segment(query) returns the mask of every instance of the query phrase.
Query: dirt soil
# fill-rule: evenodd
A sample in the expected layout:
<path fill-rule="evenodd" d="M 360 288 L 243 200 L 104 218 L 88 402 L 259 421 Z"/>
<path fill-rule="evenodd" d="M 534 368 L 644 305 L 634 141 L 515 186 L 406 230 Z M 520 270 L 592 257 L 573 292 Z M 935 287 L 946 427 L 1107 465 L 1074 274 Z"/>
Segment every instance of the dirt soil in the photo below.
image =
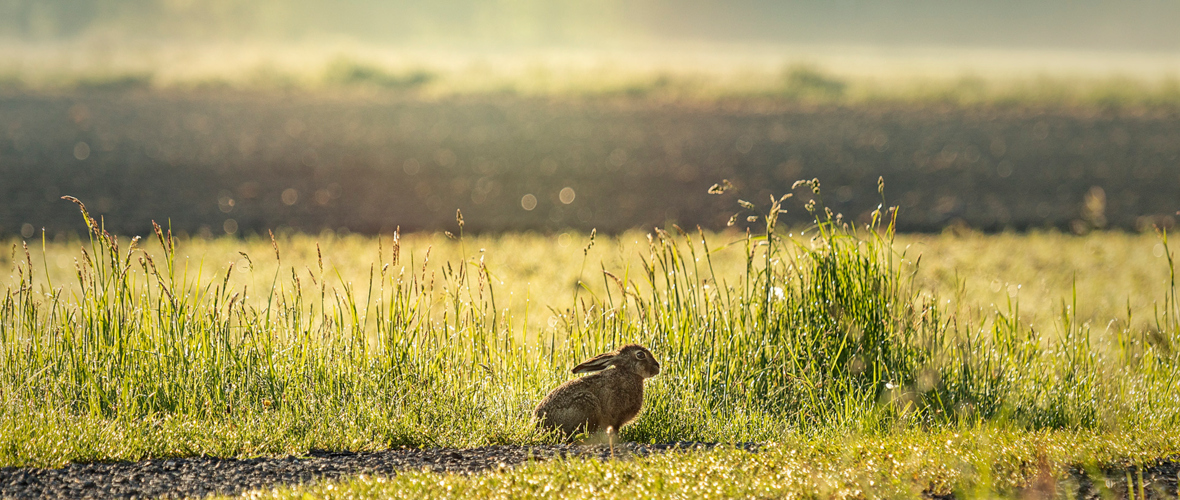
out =
<path fill-rule="evenodd" d="M 304 457 L 264 458 L 237 460 L 204 457 L 148 460 L 139 462 L 72 464 L 59 469 L 17 468 L 0 468 L 0 499 L 44 498 L 197 498 L 213 494 L 235 495 L 250 490 L 328 480 L 336 480 L 358 475 L 391 475 L 403 470 L 428 470 L 436 472 L 472 473 L 517 465 L 530 460 L 545 460 L 563 457 L 611 458 L 611 449 L 605 445 L 591 446 L 552 445 L 548 446 L 497 446 L 468 449 L 405 449 L 368 453 L 334 452 L 313 452 Z M 615 446 L 614 457 L 622 459 L 673 450 L 708 449 L 715 444 L 684 443 L 647 445 L 628 443 Z"/>
<path fill-rule="evenodd" d="M 237 460 L 202 457 L 146 460 L 139 462 L 72 464 L 59 469 L 21 468 L 0 468 L 0 499 L 57 498 L 198 498 L 213 494 L 234 495 L 257 489 L 345 479 L 357 475 L 390 475 L 407 470 L 426 470 L 436 472 L 475 473 L 515 466 L 530 460 L 547 460 L 568 457 L 611 459 L 613 451 L 606 445 L 587 446 L 550 445 L 546 446 L 496 446 L 467 449 L 405 449 L 363 453 L 314 451 L 303 457 L 261 458 Z M 1093 500 L 1112 498 L 1129 498 L 1126 478 L 1130 477 L 1135 489 L 1134 498 L 1153 499 L 1176 498 L 1180 461 L 1169 459 L 1144 468 L 1111 468 L 1089 471 L 1074 467 L 1062 481 L 1047 477 L 1035 480 L 1018 494 L 1022 498 L 1075 498 Z M 710 449 L 718 445 L 709 443 L 627 444 L 615 446 L 613 458 L 621 459 L 675 451 Z M 738 447 L 757 453 L 760 447 L 755 444 L 743 444 Z M 927 498 L 954 499 L 955 495 L 928 495 Z"/>
<path fill-rule="evenodd" d="M 881 202 L 876 179 L 884 175 L 886 203 L 901 205 L 900 230 L 935 231 L 954 224 L 990 230 L 1054 227 L 1081 232 L 1096 227 L 1146 228 L 1174 224 L 1180 202 L 1180 109 L 1077 109 L 1051 106 L 916 104 L 815 105 L 751 100 L 702 104 L 618 98 L 554 99 L 502 95 L 426 99 L 408 95 L 332 96 L 292 93 L 137 91 L 56 94 L 0 93 L 0 236 L 36 230 L 81 232 L 81 217 L 60 195 L 76 195 L 120 234 L 147 234 L 153 219 L 191 234 L 258 233 L 281 228 L 362 232 L 456 229 L 455 210 L 463 209 L 467 231 L 596 229 L 609 232 L 676 222 L 685 227 L 724 228 L 740 198 L 768 206 L 769 195 L 786 193 L 796 179 L 818 177 L 823 185 L 823 202 L 849 219 L 862 220 Z M 791 223 L 808 222 L 803 191 L 782 218 Z M 706 195 L 707 188 L 724 177 L 739 188 L 722 196 Z"/>

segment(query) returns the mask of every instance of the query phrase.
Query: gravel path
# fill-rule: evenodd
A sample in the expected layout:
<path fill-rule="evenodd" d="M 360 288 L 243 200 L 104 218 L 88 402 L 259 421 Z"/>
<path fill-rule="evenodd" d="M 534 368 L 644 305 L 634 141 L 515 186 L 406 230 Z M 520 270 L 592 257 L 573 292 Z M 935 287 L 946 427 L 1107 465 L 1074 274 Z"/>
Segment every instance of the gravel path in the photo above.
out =
<path fill-rule="evenodd" d="M 390 475 L 403 470 L 423 470 L 467 473 L 520 464 L 531 457 L 541 460 L 566 456 L 609 458 L 611 452 L 608 446 L 549 445 L 545 446 L 497 446 L 467 449 L 405 449 L 365 453 L 339 452 L 312 452 L 306 457 L 260 458 L 242 460 L 211 458 L 156 459 L 134 462 L 71 464 L 60 469 L 0 468 L 0 498 L 172 498 L 201 497 L 212 494 L 238 494 L 246 491 L 284 484 L 297 484 L 360 475 Z M 685 443 L 650 445 L 629 443 L 615 446 L 615 456 L 644 455 L 678 449 L 709 448 L 713 444 Z"/>
<path fill-rule="evenodd" d="M 391 475 L 403 470 L 468 473 L 521 464 L 531 458 L 541 460 L 572 456 L 607 459 L 611 452 L 607 446 L 550 445 L 546 446 L 497 446 L 467 449 L 406 449 L 364 453 L 342 452 L 313 452 L 305 457 L 261 458 L 240 460 L 212 458 L 155 459 L 138 462 L 71 464 L 60 469 L 0 468 L 0 499 L 45 498 L 198 498 L 212 494 L 233 495 L 256 489 L 346 478 L 357 475 Z M 1094 481 L 1081 469 L 1072 469 L 1065 481 L 1052 484 L 1033 484 L 1024 492 L 1035 498 L 1057 497 L 1059 487 L 1074 491 L 1073 497 L 1086 499 L 1127 498 L 1126 469 L 1103 470 L 1104 480 Z M 1180 456 L 1130 473 L 1136 488 L 1136 497 L 1157 498 L 1177 498 L 1177 480 L 1180 475 Z M 680 443 L 649 445 L 628 443 L 615 446 L 615 457 L 640 456 L 676 450 L 713 448 L 715 443 Z M 758 445 L 739 445 L 755 451 Z M 954 497 L 929 496 L 940 500 Z"/>

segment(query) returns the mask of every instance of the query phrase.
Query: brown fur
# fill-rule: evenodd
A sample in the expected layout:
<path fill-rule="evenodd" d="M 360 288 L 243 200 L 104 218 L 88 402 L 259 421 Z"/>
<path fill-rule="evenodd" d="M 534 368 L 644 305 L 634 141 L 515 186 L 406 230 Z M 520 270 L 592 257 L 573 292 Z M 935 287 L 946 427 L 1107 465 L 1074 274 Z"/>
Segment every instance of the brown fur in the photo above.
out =
<path fill-rule="evenodd" d="M 660 371 L 660 364 L 645 347 L 635 344 L 631 344 L 614 351 L 597 356 L 580 364 L 573 369 L 573 373 L 595 372 L 589 375 L 568 381 L 550 392 L 538 405 L 534 412 L 534 416 L 542 427 L 557 430 L 567 438 L 583 432 L 591 434 L 618 430 L 637 416 L 641 408 L 643 400 L 643 379 L 657 375 Z"/>

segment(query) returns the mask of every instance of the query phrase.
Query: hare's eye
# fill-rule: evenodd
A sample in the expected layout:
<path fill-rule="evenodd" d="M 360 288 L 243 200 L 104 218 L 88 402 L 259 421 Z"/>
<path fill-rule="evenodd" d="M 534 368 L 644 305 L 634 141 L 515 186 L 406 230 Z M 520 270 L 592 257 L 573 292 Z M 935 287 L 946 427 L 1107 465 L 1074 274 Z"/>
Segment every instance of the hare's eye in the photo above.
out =
<path fill-rule="evenodd" d="M 641 360 L 645 358 L 645 354 L 641 351 L 637 352 L 636 353 L 636 358 Z"/>

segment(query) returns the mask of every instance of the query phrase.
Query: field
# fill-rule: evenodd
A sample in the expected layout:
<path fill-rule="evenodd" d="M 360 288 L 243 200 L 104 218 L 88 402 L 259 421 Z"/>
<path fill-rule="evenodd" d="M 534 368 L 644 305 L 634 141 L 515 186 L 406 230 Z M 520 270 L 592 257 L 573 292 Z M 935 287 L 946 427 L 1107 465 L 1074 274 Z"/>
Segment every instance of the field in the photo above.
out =
<path fill-rule="evenodd" d="M 865 225 L 844 225 L 800 197 L 784 199 L 782 208 L 816 215 L 812 225 L 789 226 L 776 219 L 778 204 L 740 209 L 762 226 L 761 232 L 629 232 L 620 234 L 466 235 L 457 219 L 453 233 L 375 237 L 335 235 L 205 239 L 174 237 L 163 228 L 132 245 L 76 214 L 76 224 L 91 235 L 81 240 L 14 242 L 4 264 L 13 269 L 1 307 L 0 464 L 34 465 L 192 455 L 247 456 L 306 452 L 312 449 L 373 450 L 396 446 L 463 446 L 550 442 L 527 419 L 530 408 L 580 360 L 631 340 L 647 344 L 660 358 L 665 372 L 649 381 L 644 413 L 621 436 L 637 442 L 711 441 L 776 443 L 760 454 L 722 450 L 608 463 L 565 461 L 538 463 L 513 471 L 469 477 L 408 474 L 341 485 L 343 495 L 544 495 L 546 485 L 568 496 L 671 492 L 703 497 L 813 494 L 830 497 L 937 495 L 990 496 L 1057 488 L 1128 466 L 1148 466 L 1176 454 L 1178 323 L 1171 252 L 1164 234 L 1090 233 L 896 235 L 889 209 Z M 821 195 L 822 187 L 804 183 L 797 192 Z"/>
<path fill-rule="evenodd" d="M 725 229 L 734 200 L 704 195 L 710 185 L 729 178 L 743 199 L 764 200 L 800 179 L 821 178 L 830 208 L 862 224 L 881 201 L 875 190 L 879 175 L 887 179 L 886 202 L 903 207 L 898 230 L 928 232 L 959 225 L 989 232 L 1051 228 L 1078 233 L 1107 228 L 1141 231 L 1176 223 L 1180 119 L 1174 85 L 1114 81 L 1094 86 L 1046 83 L 1005 91 L 1006 87 L 967 80 L 905 87 L 908 91 L 873 97 L 872 88 L 801 67 L 762 78 L 761 88 L 739 92 L 717 85 L 698 91 L 674 78 L 665 85 L 596 91 L 559 88 L 548 91 L 447 90 L 431 80 L 408 89 L 379 83 L 402 74 L 357 64 L 339 70 L 359 78 L 314 87 L 222 86 L 41 86 L 0 89 L 0 234 L 30 236 L 43 227 L 54 237 L 77 232 L 72 207 L 58 199 L 64 194 L 82 198 L 113 232 L 147 236 L 153 219 L 187 235 L 260 235 L 274 231 L 385 233 L 451 228 L 455 208 L 466 212 L 468 232 L 594 230 L 611 233 L 676 223 L 685 228 Z M 782 217 L 792 224 L 807 224 L 810 215 L 794 209 Z"/>
<path fill-rule="evenodd" d="M 53 58 L 22 46 L 0 46 L 0 264 L 8 272 L 0 298 L 0 480 L 0 496 L 21 494 L 26 468 L 166 458 L 322 456 L 331 452 L 421 452 L 439 458 L 462 448 L 505 445 L 520 455 L 557 447 L 558 439 L 534 427 L 529 412 L 579 361 L 633 341 L 650 347 L 664 367 L 647 385 L 643 413 L 622 431 L 618 459 L 539 456 L 503 467 L 415 470 L 299 486 L 282 481 L 246 496 L 275 498 L 484 497 L 1161 498 L 1177 496 L 1180 446 L 1180 307 L 1176 299 L 1173 230 L 1180 205 L 1180 88 L 1173 79 L 963 78 L 882 82 L 802 64 L 708 72 L 527 66 L 500 75 L 503 65 L 425 66 L 321 53 L 317 64 L 273 65 L 201 60 L 159 48 L 149 65 L 119 64 L 130 51 L 76 66 L 70 46 Z M 634 456 L 627 450 L 672 443 L 721 443 L 717 447 Z"/>

